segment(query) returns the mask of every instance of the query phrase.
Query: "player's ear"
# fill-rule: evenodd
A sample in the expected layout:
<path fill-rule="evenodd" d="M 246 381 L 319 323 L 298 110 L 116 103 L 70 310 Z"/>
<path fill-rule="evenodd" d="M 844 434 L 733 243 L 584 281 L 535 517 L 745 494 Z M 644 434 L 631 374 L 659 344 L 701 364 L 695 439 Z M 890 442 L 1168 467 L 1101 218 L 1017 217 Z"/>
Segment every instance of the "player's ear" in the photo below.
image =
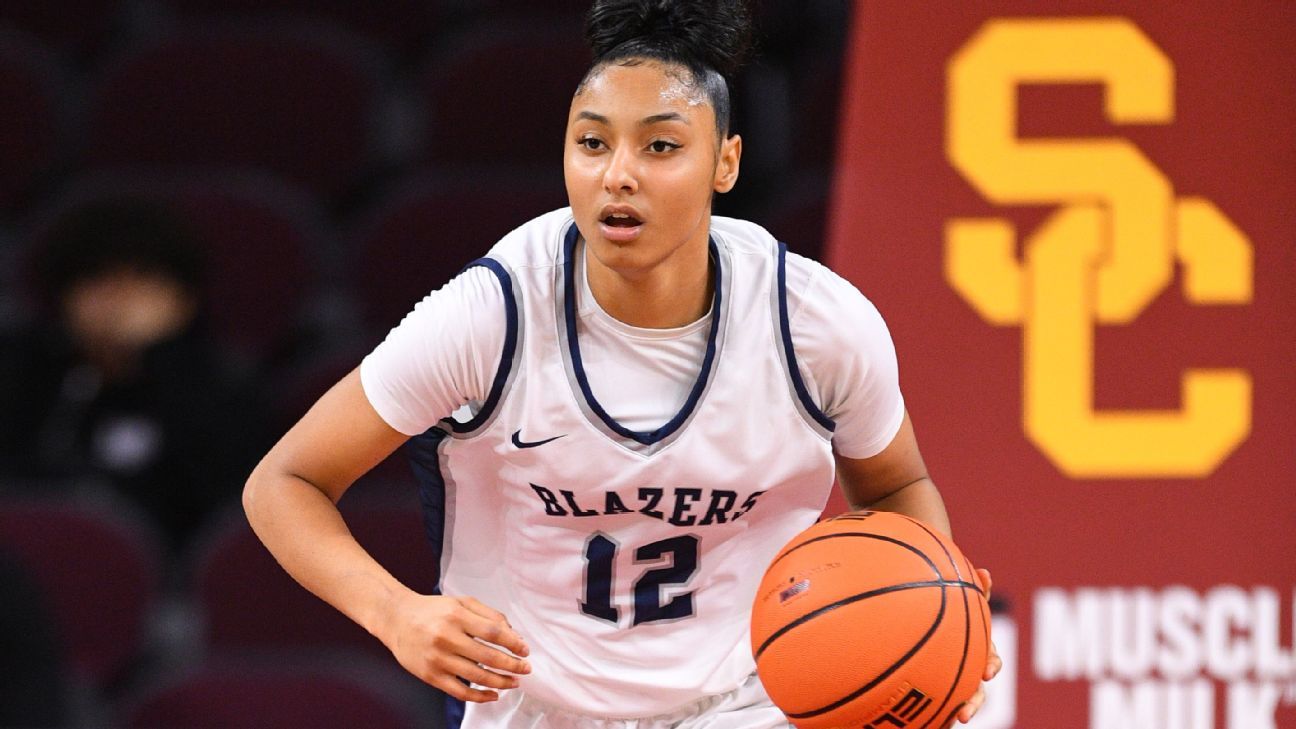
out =
<path fill-rule="evenodd" d="M 721 193 L 725 193 L 731 190 L 738 179 L 742 146 L 742 140 L 740 135 L 734 134 L 721 142 L 718 154 L 714 183 L 714 191 Z"/>

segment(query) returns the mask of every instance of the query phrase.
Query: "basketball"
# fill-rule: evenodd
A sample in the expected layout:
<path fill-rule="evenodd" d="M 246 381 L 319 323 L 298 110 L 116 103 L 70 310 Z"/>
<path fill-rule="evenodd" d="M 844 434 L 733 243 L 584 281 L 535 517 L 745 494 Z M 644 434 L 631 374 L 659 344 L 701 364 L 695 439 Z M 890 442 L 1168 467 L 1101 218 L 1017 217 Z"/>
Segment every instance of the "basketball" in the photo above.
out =
<path fill-rule="evenodd" d="M 815 524 L 792 539 L 771 562 L 758 589 L 752 612 L 751 638 L 758 674 L 772 700 L 798 728 L 809 729 L 845 727 L 945 727 L 977 689 L 988 657 L 990 612 L 974 569 L 949 538 L 917 520 L 892 512 L 853 512 Z"/>

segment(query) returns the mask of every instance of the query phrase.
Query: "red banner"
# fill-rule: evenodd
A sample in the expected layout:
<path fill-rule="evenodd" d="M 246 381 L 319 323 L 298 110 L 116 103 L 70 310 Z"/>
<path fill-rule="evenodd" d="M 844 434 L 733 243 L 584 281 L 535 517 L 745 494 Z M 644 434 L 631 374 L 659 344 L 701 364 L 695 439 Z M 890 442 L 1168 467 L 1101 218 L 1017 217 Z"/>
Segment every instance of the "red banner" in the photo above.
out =
<path fill-rule="evenodd" d="M 1296 5 L 1283 2 L 887 2 L 857 4 L 846 76 L 828 258 L 878 306 L 892 329 L 900 358 L 901 381 L 925 458 L 946 499 L 959 544 L 975 563 L 992 569 L 998 594 L 1009 601 L 996 638 L 1010 663 L 979 723 L 982 728 L 1170 729 L 1296 727 L 1296 614 L 1296 52 Z"/>

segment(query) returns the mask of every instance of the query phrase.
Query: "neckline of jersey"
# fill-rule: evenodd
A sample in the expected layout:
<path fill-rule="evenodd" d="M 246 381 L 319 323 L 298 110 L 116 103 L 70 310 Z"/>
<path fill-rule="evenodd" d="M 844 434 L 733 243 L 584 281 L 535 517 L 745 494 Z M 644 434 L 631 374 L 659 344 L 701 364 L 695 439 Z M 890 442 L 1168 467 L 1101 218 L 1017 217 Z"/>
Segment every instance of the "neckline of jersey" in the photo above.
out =
<path fill-rule="evenodd" d="M 579 318 L 593 325 L 597 325 L 621 335 L 638 340 L 651 341 L 676 341 L 690 338 L 706 328 L 709 324 L 715 309 L 713 299 L 709 308 L 699 319 L 679 327 L 665 328 L 650 328 L 634 326 L 614 317 L 604 309 L 593 294 L 588 278 L 588 269 L 586 261 L 587 251 L 583 241 L 578 240 L 577 248 L 573 255 L 573 264 L 576 268 L 575 277 L 578 288 L 576 305 Z"/>
<path fill-rule="evenodd" d="M 708 244 L 715 267 L 715 280 L 710 316 L 704 319 L 709 325 L 704 357 L 696 379 L 683 406 L 667 423 L 652 431 L 636 431 L 625 427 L 611 416 L 595 397 L 584 369 L 576 328 L 577 313 L 575 304 L 576 272 L 573 260 L 580 236 L 578 227 L 571 221 L 565 235 L 562 253 L 562 310 L 566 325 L 566 343 L 572 375 L 587 406 L 607 428 L 620 437 L 645 446 L 653 446 L 675 434 L 689 419 L 707 388 L 718 352 L 719 326 L 724 317 L 725 272 L 715 236 L 709 236 Z"/>

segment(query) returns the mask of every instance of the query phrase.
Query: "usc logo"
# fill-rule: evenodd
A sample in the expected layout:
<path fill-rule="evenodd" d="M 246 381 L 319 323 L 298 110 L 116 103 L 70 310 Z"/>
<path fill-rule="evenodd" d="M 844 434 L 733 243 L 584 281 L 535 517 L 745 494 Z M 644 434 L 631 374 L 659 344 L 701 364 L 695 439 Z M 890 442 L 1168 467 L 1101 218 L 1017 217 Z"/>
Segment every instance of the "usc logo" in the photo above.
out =
<path fill-rule="evenodd" d="M 1065 473 L 1074 477 L 1201 477 L 1209 474 L 1246 439 L 1250 429 L 1252 386 L 1248 373 L 1237 369 L 1188 369 L 1181 376 L 1181 407 L 1177 410 L 1095 410 L 1093 404 L 1094 326 L 1128 324 L 1171 284 L 1176 262 L 1182 265 L 1182 295 L 1194 305 L 1247 304 L 1252 298 L 1253 255 L 1251 242 L 1209 199 L 1175 196 L 1170 180 L 1135 145 L 1122 138 L 1021 139 L 1016 136 L 1017 86 L 1024 83 L 1102 83 L 1106 116 L 1114 123 L 1168 124 L 1174 117 L 1174 69 L 1172 63 L 1132 22 L 1121 18 L 1071 19 L 1009 19 L 989 21 L 949 62 L 946 151 L 951 162 L 991 204 L 1060 206 L 1022 244 L 1022 261 L 1018 262 L 1013 224 L 1001 218 L 949 220 L 945 232 L 945 278 L 988 323 L 1023 328 L 1023 419 L 1026 436 Z"/>

